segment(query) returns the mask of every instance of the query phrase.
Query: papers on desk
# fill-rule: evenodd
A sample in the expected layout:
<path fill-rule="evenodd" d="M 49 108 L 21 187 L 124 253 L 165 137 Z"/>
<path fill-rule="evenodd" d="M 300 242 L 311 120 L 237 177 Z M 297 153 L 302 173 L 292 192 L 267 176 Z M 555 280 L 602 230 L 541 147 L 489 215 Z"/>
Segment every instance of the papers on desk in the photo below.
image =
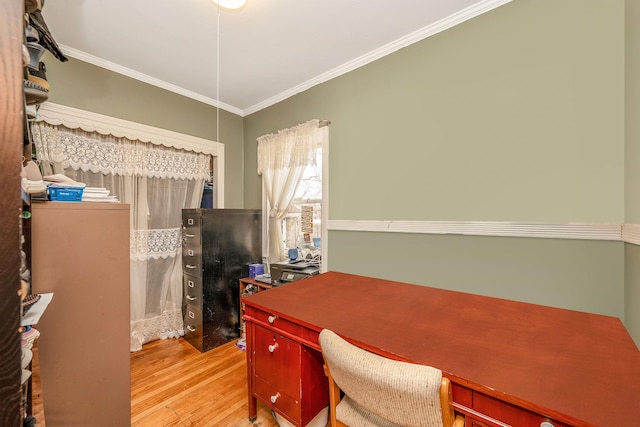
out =
<path fill-rule="evenodd" d="M 85 187 L 82 197 L 82 202 L 92 202 L 115 203 L 120 202 L 116 196 L 110 195 L 110 191 L 105 188 L 93 187 Z"/>
<path fill-rule="evenodd" d="M 49 186 L 56 187 L 71 187 L 86 188 L 86 183 L 78 182 L 62 174 L 55 174 L 53 175 L 48 175 L 43 177 L 44 182 Z"/>

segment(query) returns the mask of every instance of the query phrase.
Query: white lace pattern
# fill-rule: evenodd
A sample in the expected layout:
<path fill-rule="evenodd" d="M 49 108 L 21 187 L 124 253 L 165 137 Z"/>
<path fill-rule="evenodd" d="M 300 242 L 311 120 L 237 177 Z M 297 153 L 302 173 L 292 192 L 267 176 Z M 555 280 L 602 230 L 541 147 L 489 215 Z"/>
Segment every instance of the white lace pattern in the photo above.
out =
<path fill-rule="evenodd" d="M 141 350 L 143 344 L 157 339 L 176 338 L 184 335 L 183 321 L 181 308 L 174 308 L 172 309 L 163 311 L 161 315 L 156 316 L 131 322 L 130 327 L 131 332 L 130 339 L 130 351 L 133 352 Z"/>
<path fill-rule="evenodd" d="M 103 135 L 68 129 L 62 126 L 52 126 L 43 122 L 35 122 L 32 127 L 33 135 L 39 158 L 52 163 L 62 163 L 64 168 L 70 167 L 76 170 L 90 171 L 96 173 L 119 175 L 143 176 L 155 178 L 190 179 L 208 179 L 210 175 L 210 155 L 190 152 L 152 145 L 146 143 L 113 137 L 112 135 Z"/>
<path fill-rule="evenodd" d="M 82 175 L 82 181 L 92 186 L 107 187 L 123 202 L 131 205 L 130 255 L 131 295 L 130 351 L 139 351 L 144 343 L 157 339 L 174 338 L 184 335 L 182 312 L 182 276 L 180 256 L 182 252 L 180 220 L 180 209 L 199 207 L 205 180 L 210 178 L 211 156 L 113 135 L 51 125 L 44 122 L 34 122 L 32 126 L 33 138 L 39 160 L 53 171 Z"/>
<path fill-rule="evenodd" d="M 134 261 L 145 261 L 149 259 L 154 259 L 174 257 L 182 254 L 182 247 L 181 232 L 180 228 L 173 228 L 169 229 L 130 230 L 130 259 Z"/>

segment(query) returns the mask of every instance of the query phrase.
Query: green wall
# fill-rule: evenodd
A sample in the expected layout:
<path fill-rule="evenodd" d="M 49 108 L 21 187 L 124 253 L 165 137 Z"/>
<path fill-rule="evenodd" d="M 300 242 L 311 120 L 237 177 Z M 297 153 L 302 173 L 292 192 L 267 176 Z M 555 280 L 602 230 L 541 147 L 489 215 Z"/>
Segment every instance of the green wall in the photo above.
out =
<path fill-rule="evenodd" d="M 313 119 L 330 119 L 329 188 L 330 220 L 502 221 L 539 222 L 640 223 L 640 125 L 637 119 L 640 87 L 634 78 L 640 68 L 636 47 L 640 45 L 639 5 L 623 0 L 517 0 L 242 119 L 221 110 L 221 138 L 226 150 L 226 207 L 261 208 L 261 183 L 256 171 L 256 137 Z M 640 344 L 640 248 L 624 242 L 337 231 L 329 231 L 329 269 L 367 275 L 620 317 Z M 53 102 L 215 140 L 215 108 L 76 60 L 61 64 L 50 56 L 46 58 Z"/>
<path fill-rule="evenodd" d="M 355 220 L 480 221 L 624 223 L 625 217 L 625 3 L 621 0 L 593 1 L 573 0 L 517 0 L 256 113 L 245 118 L 245 207 L 260 207 L 260 178 L 255 172 L 256 137 L 314 118 L 331 120 L 329 166 L 329 216 L 331 220 Z M 632 256 L 623 242 L 334 231 L 329 232 L 328 269 L 386 278 L 620 317 L 633 332 L 639 319 L 624 309 L 638 312 L 640 308 L 628 302 L 632 288 L 625 286 L 625 259 Z"/>
<path fill-rule="evenodd" d="M 608 242 L 550 239 L 473 236 L 388 233 L 332 232 L 330 236 L 330 259 L 331 269 L 477 294 L 493 296 L 583 311 L 614 315 L 622 314 L 624 294 L 622 285 L 624 270 L 624 248 L 620 242 Z"/>
<path fill-rule="evenodd" d="M 626 0 L 626 7 L 626 89 L 626 119 L 625 123 L 626 137 L 625 166 L 625 215 L 627 223 L 640 224 L 640 122 L 638 118 L 640 114 L 640 70 L 640 21 L 640 3 L 632 0 Z M 640 346 L 640 246 L 632 244 L 625 244 L 625 324 L 634 338 L 637 345 Z"/>
<path fill-rule="evenodd" d="M 245 151 L 255 150 L 255 137 L 311 117 L 331 119 L 330 206 L 332 219 L 381 219 L 568 222 L 620 222 L 624 221 L 624 2 L 618 0 L 597 2 L 540 0 L 516 0 L 490 12 L 245 118 Z M 245 204 L 259 202 L 259 178 L 247 161 Z"/>
<path fill-rule="evenodd" d="M 47 52 L 44 61 L 47 67 L 47 79 L 51 86 L 49 101 L 84 110 L 215 141 L 216 137 L 216 108 L 174 93 L 72 58 L 67 62 L 62 63 Z M 243 204 L 243 118 L 220 109 L 220 142 L 225 145 L 225 208 L 241 208 Z"/>

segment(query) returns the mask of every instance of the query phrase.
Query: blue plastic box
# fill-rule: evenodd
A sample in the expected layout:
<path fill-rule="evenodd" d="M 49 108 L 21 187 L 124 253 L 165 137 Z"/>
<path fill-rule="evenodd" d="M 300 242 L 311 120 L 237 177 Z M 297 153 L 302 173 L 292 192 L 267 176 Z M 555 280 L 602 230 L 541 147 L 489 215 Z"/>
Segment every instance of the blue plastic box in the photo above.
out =
<path fill-rule="evenodd" d="M 257 275 L 264 274 L 264 265 L 262 264 L 250 264 L 249 267 L 249 277 L 254 279 Z"/>
<path fill-rule="evenodd" d="M 48 186 L 49 198 L 51 201 L 70 202 L 82 202 L 83 187 L 58 187 Z"/>

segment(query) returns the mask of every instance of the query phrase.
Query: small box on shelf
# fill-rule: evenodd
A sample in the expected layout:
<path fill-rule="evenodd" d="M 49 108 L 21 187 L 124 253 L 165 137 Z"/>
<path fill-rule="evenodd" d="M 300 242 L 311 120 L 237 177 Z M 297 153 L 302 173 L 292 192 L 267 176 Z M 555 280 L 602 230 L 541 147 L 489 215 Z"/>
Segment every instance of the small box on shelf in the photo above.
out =
<path fill-rule="evenodd" d="M 49 199 L 52 201 L 75 202 L 81 202 L 84 188 L 80 187 L 53 186 L 49 186 L 48 190 L 49 192 Z"/>
<path fill-rule="evenodd" d="M 264 274 L 264 265 L 262 264 L 250 264 L 249 267 L 249 277 L 253 279 L 254 278 L 258 275 Z"/>

